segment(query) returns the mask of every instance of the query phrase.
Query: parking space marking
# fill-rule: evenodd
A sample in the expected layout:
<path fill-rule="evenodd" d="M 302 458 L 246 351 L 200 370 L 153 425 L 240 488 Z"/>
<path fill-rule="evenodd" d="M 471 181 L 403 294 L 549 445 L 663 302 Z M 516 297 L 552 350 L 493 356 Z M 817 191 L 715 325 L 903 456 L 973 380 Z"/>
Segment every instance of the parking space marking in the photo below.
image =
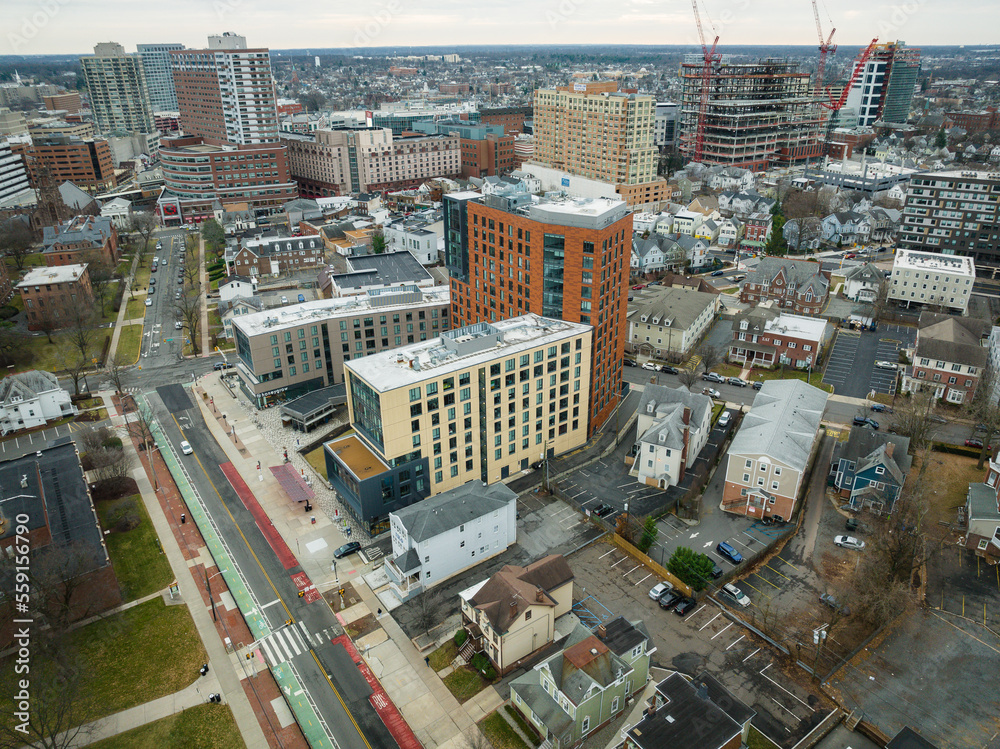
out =
<path fill-rule="evenodd" d="M 585 501 L 581 503 L 581 507 L 583 507 L 593 502 L 597 501 L 597 497 L 592 497 L 592 498 Z"/>
<path fill-rule="evenodd" d="M 751 540 L 756 541 L 759 543 L 763 544 L 763 541 L 762 541 L 746 531 L 743 531 L 744 535 L 747 535 Z M 748 547 L 746 548 L 750 548 L 752 547 Z"/>
<path fill-rule="evenodd" d="M 764 673 L 772 664 L 770 663 L 758 673 L 765 678 L 781 690 L 796 700 L 805 707 L 811 711 L 813 710 L 808 704 L 773 680 Z"/>
<path fill-rule="evenodd" d="M 794 569 L 798 570 L 798 567 L 795 565 L 780 557 L 781 556 L 776 556 L 775 559 L 778 559 L 785 564 L 793 568 Z"/>
<path fill-rule="evenodd" d="M 707 627 L 720 616 L 721 616 L 721 612 L 719 612 L 707 622 L 701 627 L 700 626 L 699 631 L 703 630 Z"/>
<path fill-rule="evenodd" d="M 734 625 L 731 621 L 727 626 L 711 637 L 710 639 L 713 640 L 717 637 L 722 634 L 726 631 L 731 627 Z"/>
<path fill-rule="evenodd" d="M 746 635 L 741 635 L 740 637 L 726 648 L 726 651 L 730 650 L 733 647 L 746 637 L 744 636 Z"/>
<path fill-rule="evenodd" d="M 706 608 L 707 608 L 707 604 L 703 604 L 703 605 L 694 612 L 693 612 L 691 616 L 692 618 Z"/>
<path fill-rule="evenodd" d="M 776 570 L 768 564 L 765 565 L 766 568 L 771 570 L 780 576 L 787 580 L 791 580 L 787 576 Z"/>
<path fill-rule="evenodd" d="M 630 483 L 623 484 L 615 487 L 619 489 L 631 486 L 635 483 L 633 482 L 628 482 Z"/>
<path fill-rule="evenodd" d="M 624 557 L 610 566 L 613 568 L 619 564 L 627 560 L 628 558 L 629 557 Z"/>
<path fill-rule="evenodd" d="M 637 569 L 638 569 L 643 565 L 637 565 L 631 569 L 627 572 L 622 575 L 622 577 L 626 577 L 630 574 Z"/>
<path fill-rule="evenodd" d="M 614 553 L 615 549 L 613 548 L 607 552 L 603 555 L 600 556 L 599 559 L 603 559 L 607 556 L 613 553 Z"/>
<path fill-rule="evenodd" d="M 635 583 L 632 585 L 636 586 L 640 584 L 647 579 L 652 576 L 652 573 L 650 573 L 645 576 Z"/>
<path fill-rule="evenodd" d="M 735 538 L 732 538 L 732 541 L 748 549 L 752 549 L 752 547 Z"/>
<path fill-rule="evenodd" d="M 783 710 L 788 713 L 794 718 L 798 721 L 798 717 L 793 712 L 789 710 L 774 698 L 772 697 L 769 698 Z M 786 726 L 786 731 L 788 730 Z"/>
<path fill-rule="evenodd" d="M 759 652 L 762 649 L 758 647 L 758 648 L 744 658 L 742 662 L 744 663 Z"/>

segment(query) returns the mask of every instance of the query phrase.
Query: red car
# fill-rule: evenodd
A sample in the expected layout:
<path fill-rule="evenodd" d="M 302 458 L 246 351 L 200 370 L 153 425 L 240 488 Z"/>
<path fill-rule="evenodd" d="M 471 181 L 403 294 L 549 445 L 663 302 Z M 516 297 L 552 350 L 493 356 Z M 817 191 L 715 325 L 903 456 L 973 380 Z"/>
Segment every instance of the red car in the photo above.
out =
<path fill-rule="evenodd" d="M 632 287 L 632 290 L 640 290 L 645 288 L 645 285 L 637 285 Z"/>
<path fill-rule="evenodd" d="M 844 259 L 855 259 L 857 258 L 857 254 L 852 252 L 853 253 L 849 253 L 844 256 Z"/>

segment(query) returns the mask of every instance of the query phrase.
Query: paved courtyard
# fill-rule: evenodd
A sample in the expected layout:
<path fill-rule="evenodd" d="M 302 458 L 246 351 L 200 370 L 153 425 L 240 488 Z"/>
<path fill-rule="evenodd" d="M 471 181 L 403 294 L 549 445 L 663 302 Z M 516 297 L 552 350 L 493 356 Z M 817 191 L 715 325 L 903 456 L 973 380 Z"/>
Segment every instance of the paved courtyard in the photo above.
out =
<path fill-rule="evenodd" d="M 848 397 L 865 398 L 872 392 L 895 395 L 897 375 L 895 370 L 881 369 L 875 366 L 875 361 L 888 361 L 897 362 L 900 349 L 912 346 L 915 341 L 915 328 L 891 324 L 878 326 L 878 330 L 861 332 L 842 329 L 837 331 L 834 345 L 829 354 L 823 381 L 833 386 L 835 394 Z"/>

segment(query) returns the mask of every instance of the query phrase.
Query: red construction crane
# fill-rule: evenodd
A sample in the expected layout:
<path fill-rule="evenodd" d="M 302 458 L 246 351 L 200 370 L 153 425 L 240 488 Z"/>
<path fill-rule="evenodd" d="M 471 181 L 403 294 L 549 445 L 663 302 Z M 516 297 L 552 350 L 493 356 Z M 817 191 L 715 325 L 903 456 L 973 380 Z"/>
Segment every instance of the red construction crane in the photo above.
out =
<path fill-rule="evenodd" d="M 824 87 L 824 77 L 827 54 L 836 52 L 838 46 L 831 42 L 837 29 L 832 29 L 828 38 L 824 40 L 818 7 L 817 0 L 812 0 L 812 4 L 819 41 L 819 49 L 820 55 L 817 70 L 815 91 L 823 98 L 826 98 Z"/>
<path fill-rule="evenodd" d="M 716 54 L 716 50 L 719 39 L 717 34 L 710 50 L 707 46 L 698 8 L 697 0 L 692 0 L 692 5 L 703 55 L 703 64 L 700 97 L 693 161 L 702 162 L 704 147 L 704 140 L 707 110 L 713 63 L 721 59 L 721 55 Z"/>
<path fill-rule="evenodd" d="M 845 105 L 849 92 L 865 64 L 871 55 L 879 39 L 875 38 L 861 54 L 853 70 L 849 80 L 844 87 L 838 100 L 833 100 L 831 95 L 829 102 L 821 102 L 822 106 L 834 112 L 838 111 Z"/>

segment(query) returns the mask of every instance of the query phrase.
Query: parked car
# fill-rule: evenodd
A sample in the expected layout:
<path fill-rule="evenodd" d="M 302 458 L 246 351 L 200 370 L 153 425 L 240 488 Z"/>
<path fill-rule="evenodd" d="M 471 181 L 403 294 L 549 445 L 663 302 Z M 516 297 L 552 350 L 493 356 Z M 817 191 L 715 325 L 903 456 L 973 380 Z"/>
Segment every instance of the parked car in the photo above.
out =
<path fill-rule="evenodd" d="M 728 384 L 739 387 L 747 387 L 749 383 L 741 378 L 737 376 L 729 377 L 726 380 Z"/>
<path fill-rule="evenodd" d="M 185 455 L 189 455 L 193 453 L 193 449 L 190 444 L 186 441 L 182 441 L 180 444 L 181 452 Z"/>
<path fill-rule="evenodd" d="M 977 438 L 970 438 L 966 439 L 964 443 L 966 447 L 982 448 L 984 444 L 982 439 Z"/>
<path fill-rule="evenodd" d="M 679 369 L 675 367 L 667 365 L 661 365 L 660 371 L 664 373 L 675 375 L 679 374 Z"/>
<path fill-rule="evenodd" d="M 664 593 L 658 600 L 660 607 L 665 610 L 668 610 L 681 601 L 684 597 L 681 593 L 675 590 L 671 590 Z"/>
<path fill-rule="evenodd" d="M 853 517 L 848 517 L 845 524 L 845 529 L 849 531 L 856 531 L 859 526 L 859 522 L 857 518 Z"/>
<path fill-rule="evenodd" d="M 839 547 L 861 550 L 865 548 L 865 543 L 853 536 L 839 535 L 834 538 L 835 545 Z"/>
<path fill-rule="evenodd" d="M 302 303 L 306 301 L 304 295 L 300 293 L 297 297 L 298 302 Z"/>
<path fill-rule="evenodd" d="M 853 252 L 845 254 L 844 259 L 855 259 L 857 258 L 857 254 Z"/>
<path fill-rule="evenodd" d="M 743 560 L 742 555 L 732 546 L 726 542 L 720 542 L 716 548 L 717 553 L 731 562 L 735 564 L 740 564 Z"/>
<path fill-rule="evenodd" d="M 233 365 L 227 362 L 218 362 L 213 365 L 213 369 L 217 371 L 231 368 Z"/>
<path fill-rule="evenodd" d="M 713 272 L 711 274 L 712 277 L 718 277 L 723 275 L 725 271 L 720 269 Z"/>
<path fill-rule="evenodd" d="M 643 370 L 654 371 L 660 371 L 660 366 L 655 363 L 651 361 L 646 361 L 642 366 Z"/>
<path fill-rule="evenodd" d="M 149 280 L 149 283 L 151 286 L 156 284 L 156 279 L 155 277 L 151 277 Z"/>
<path fill-rule="evenodd" d="M 753 389 L 757 390 L 761 390 L 763 383 L 762 381 L 756 381 L 752 383 L 752 385 Z"/>
<path fill-rule="evenodd" d="M 360 542 L 354 541 L 345 544 L 335 550 L 333 556 L 338 559 L 345 557 L 360 550 L 361 546 Z"/>
<path fill-rule="evenodd" d="M 727 427 L 730 421 L 730 411 L 724 411 L 720 416 L 717 422 L 717 426 L 721 428 Z"/>
<path fill-rule="evenodd" d="M 719 374 L 714 372 L 707 372 L 702 374 L 702 380 L 705 381 L 717 383 L 726 383 L 726 378 Z"/>
<path fill-rule="evenodd" d="M 720 391 L 709 387 L 703 388 L 702 394 L 707 395 L 714 399 L 720 399 L 721 395 Z"/>
<path fill-rule="evenodd" d="M 162 250 L 162 243 L 161 241 L 157 241 L 155 247 L 156 250 Z"/>
<path fill-rule="evenodd" d="M 893 414 L 893 409 L 889 406 L 884 404 L 878 403 L 873 403 L 871 406 L 871 410 L 875 412 Z"/>
<path fill-rule="evenodd" d="M 746 607 L 752 604 L 751 603 L 750 599 L 736 586 L 730 583 L 728 583 L 723 586 L 723 591 L 728 594 L 742 607 Z"/>
<path fill-rule="evenodd" d="M 640 290 L 645 288 L 645 285 L 640 284 L 640 285 L 631 286 L 632 290 Z"/>
<path fill-rule="evenodd" d="M 891 370 L 898 370 L 898 363 L 886 360 L 879 360 L 874 363 L 876 368 Z"/>
<path fill-rule="evenodd" d="M 531 468 L 537 470 L 537 469 L 541 469 L 544 465 L 544 461 L 543 460 L 539 460 L 532 463 L 531 464 Z"/>
<path fill-rule="evenodd" d="M 607 516 L 615 512 L 615 508 L 609 504 L 603 503 L 596 508 L 593 513 L 602 518 Z"/>
<path fill-rule="evenodd" d="M 875 430 L 879 429 L 880 424 L 873 419 L 859 415 L 853 418 L 853 425 L 858 426 L 866 426 L 866 425 Z"/>
<path fill-rule="evenodd" d="M 649 596 L 652 600 L 659 601 L 662 596 L 673 590 L 673 585 L 670 583 L 665 581 L 657 584 L 649 591 Z"/>
<path fill-rule="evenodd" d="M 287 296 L 281 296 L 281 300 L 280 300 L 282 305 L 286 305 L 288 304 L 288 300 Z"/>
<path fill-rule="evenodd" d="M 151 273 L 155 273 L 157 271 L 158 267 L 157 263 L 154 262 L 151 267 Z"/>
<path fill-rule="evenodd" d="M 683 597 L 674 607 L 674 613 L 682 617 L 684 616 L 696 606 L 696 602 L 693 598 Z"/>
<path fill-rule="evenodd" d="M 821 603 L 845 615 L 849 615 L 851 610 L 845 605 L 842 606 L 836 598 L 831 594 L 821 594 L 819 598 Z"/>
<path fill-rule="evenodd" d="M 147 297 L 147 298 L 145 301 L 145 306 L 147 307 L 152 306 L 152 301 L 151 299 Z"/>
<path fill-rule="evenodd" d="M 623 359 L 623 365 L 625 366 L 632 367 L 636 367 L 638 366 L 636 362 L 632 360 L 628 359 Z"/>
<path fill-rule="evenodd" d="M 711 577 L 714 579 L 719 579 L 723 574 L 723 569 L 717 564 L 713 563 L 713 568 L 711 572 Z"/>
<path fill-rule="evenodd" d="M 183 322 L 178 320 L 179 321 L 175 321 L 175 330 L 181 330 L 183 327 Z"/>

